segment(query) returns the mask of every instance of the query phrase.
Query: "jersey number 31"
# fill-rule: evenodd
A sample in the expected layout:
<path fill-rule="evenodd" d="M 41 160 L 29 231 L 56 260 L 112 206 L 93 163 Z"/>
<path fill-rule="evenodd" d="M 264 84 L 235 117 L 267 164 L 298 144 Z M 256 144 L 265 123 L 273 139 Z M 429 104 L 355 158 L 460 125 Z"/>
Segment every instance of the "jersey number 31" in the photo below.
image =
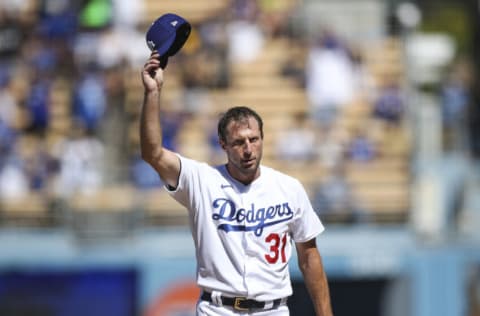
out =
<path fill-rule="evenodd" d="M 268 263 L 273 264 L 277 263 L 280 257 L 282 263 L 286 263 L 286 256 L 285 251 L 287 239 L 287 233 L 283 234 L 283 237 L 276 233 L 270 233 L 265 239 L 266 243 L 270 244 L 270 252 L 264 255 Z"/>

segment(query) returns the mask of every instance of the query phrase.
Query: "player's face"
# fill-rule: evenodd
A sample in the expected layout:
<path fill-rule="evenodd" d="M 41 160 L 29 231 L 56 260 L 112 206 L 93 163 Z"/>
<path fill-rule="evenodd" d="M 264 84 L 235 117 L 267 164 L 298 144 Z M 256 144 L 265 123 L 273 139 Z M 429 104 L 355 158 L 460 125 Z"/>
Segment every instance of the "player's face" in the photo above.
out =
<path fill-rule="evenodd" d="M 240 121 L 233 121 L 228 124 L 227 129 L 226 142 L 221 142 L 222 147 L 226 152 L 228 160 L 227 168 L 232 176 L 239 181 L 246 184 L 256 179 L 259 175 L 259 171 L 258 167 L 262 156 L 263 142 L 258 122 L 251 116 L 248 120 Z"/>

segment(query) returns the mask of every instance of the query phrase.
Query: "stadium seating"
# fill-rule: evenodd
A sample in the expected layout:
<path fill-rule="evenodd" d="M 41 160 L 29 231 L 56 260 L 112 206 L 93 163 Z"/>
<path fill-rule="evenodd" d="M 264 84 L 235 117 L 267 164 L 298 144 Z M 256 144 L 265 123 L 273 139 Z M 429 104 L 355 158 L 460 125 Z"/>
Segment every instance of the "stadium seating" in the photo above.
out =
<path fill-rule="evenodd" d="M 292 164 L 279 159 L 275 151 L 275 140 L 291 122 L 294 115 L 300 113 L 308 114 L 309 106 L 305 90 L 293 79 L 282 75 L 282 67 L 288 61 L 291 42 L 284 37 L 266 37 L 263 49 L 254 61 L 230 64 L 230 86 L 225 89 L 208 89 L 207 94 L 209 105 L 196 115 L 187 118 L 178 136 L 179 150 L 186 156 L 201 160 L 208 160 L 210 156 L 207 133 L 201 133 L 211 124 L 209 120 L 229 106 L 238 105 L 253 106 L 265 120 L 264 164 L 277 168 L 299 179 L 305 186 L 308 193 L 312 194 L 316 185 L 330 173 L 319 161 L 309 161 Z M 369 129 L 381 155 L 368 163 L 347 163 L 345 176 L 357 199 L 370 214 L 372 219 L 379 222 L 406 221 L 410 207 L 410 159 L 412 147 L 408 121 L 404 120 L 395 126 L 386 126 L 373 121 L 371 115 L 372 103 L 360 93 L 359 97 L 341 111 L 338 123 L 348 136 L 360 127 Z M 146 224 L 166 225 L 171 224 L 186 224 L 186 212 L 161 189 L 143 190 L 137 189 L 130 183 L 115 183 L 88 194 L 75 194 L 67 203 L 67 209 L 76 212 L 121 212 L 138 211 L 143 212 Z M 402 60 L 402 47 L 397 39 L 387 38 L 365 45 L 362 49 L 366 67 L 374 77 L 375 85 L 380 88 L 388 79 L 395 78 L 401 82 L 404 75 Z M 71 109 L 72 82 L 65 78 L 55 78 L 51 99 L 51 122 L 44 139 L 47 146 L 52 147 L 68 134 L 72 126 Z M 201 23 L 230 6 L 229 0 L 199 1 L 161 1 L 147 0 L 145 23 L 155 20 L 159 12 L 174 12 L 187 17 L 193 23 Z M 0 201 L 0 210 L 3 222 L 19 222 L 34 219 L 46 223 L 52 217 L 51 204 L 57 198 L 41 192 L 33 192 L 25 198 Z M 139 152 L 138 120 L 143 91 L 138 69 L 128 68 L 124 69 L 125 95 L 124 110 L 128 118 L 127 157 Z M 182 99 L 183 88 L 179 71 L 175 64 L 176 60 L 172 60 L 163 92 L 162 101 L 165 106 L 176 107 Z M 129 166 L 118 166 L 125 169 Z M 22 85 L 19 89 L 21 95 Z"/>

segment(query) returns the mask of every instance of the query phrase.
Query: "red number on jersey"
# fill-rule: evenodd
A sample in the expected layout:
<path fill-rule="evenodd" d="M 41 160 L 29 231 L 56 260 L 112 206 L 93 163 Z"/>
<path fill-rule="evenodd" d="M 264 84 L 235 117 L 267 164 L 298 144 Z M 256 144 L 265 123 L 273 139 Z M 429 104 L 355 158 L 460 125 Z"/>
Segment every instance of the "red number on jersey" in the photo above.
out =
<path fill-rule="evenodd" d="M 281 257 L 282 264 L 286 262 L 286 256 L 285 251 L 287 239 L 287 235 L 285 233 L 281 239 L 280 238 L 279 234 L 275 233 L 271 233 L 266 237 L 265 241 L 270 244 L 270 253 L 265 254 L 265 259 L 271 264 L 275 264 L 278 260 L 280 255 Z"/>

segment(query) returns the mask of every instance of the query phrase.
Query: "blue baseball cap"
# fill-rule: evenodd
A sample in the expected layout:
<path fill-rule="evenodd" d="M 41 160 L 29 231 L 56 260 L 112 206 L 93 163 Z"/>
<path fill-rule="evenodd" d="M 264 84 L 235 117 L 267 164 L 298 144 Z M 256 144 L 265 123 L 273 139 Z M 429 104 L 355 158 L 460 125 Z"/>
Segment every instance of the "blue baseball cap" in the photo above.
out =
<path fill-rule="evenodd" d="M 178 15 L 172 13 L 168 13 L 161 16 L 152 23 L 146 34 L 146 39 L 147 45 L 151 51 L 155 50 L 159 52 L 161 63 L 161 67 L 165 68 L 169 57 L 174 55 L 182 48 L 189 36 L 191 31 L 191 24 Z"/>

